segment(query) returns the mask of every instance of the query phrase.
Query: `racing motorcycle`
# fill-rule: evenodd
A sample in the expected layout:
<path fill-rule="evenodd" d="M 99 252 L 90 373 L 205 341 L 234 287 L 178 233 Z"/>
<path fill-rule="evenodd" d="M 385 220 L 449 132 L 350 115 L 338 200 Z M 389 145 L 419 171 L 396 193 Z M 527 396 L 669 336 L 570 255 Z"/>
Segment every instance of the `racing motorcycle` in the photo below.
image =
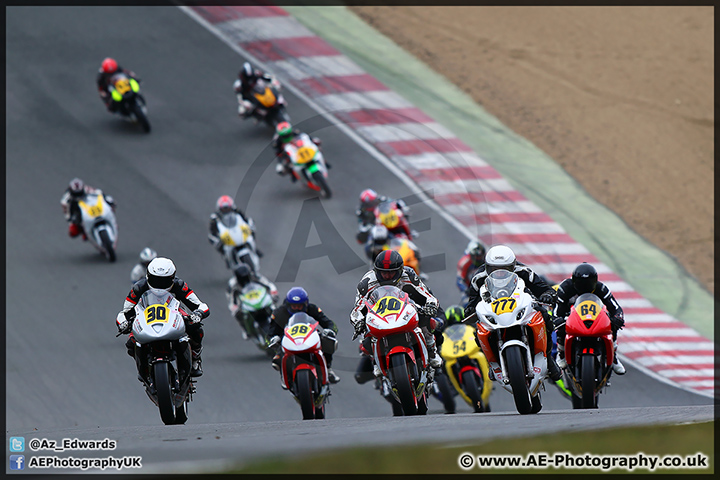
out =
<path fill-rule="evenodd" d="M 221 215 L 217 223 L 218 231 L 218 235 L 223 245 L 222 252 L 227 268 L 233 270 L 241 263 L 246 263 L 252 270 L 254 274 L 259 274 L 259 261 L 252 227 L 237 212 L 230 212 Z"/>
<path fill-rule="evenodd" d="M 365 248 L 366 255 L 371 263 L 382 250 L 395 250 L 402 256 L 404 265 L 413 268 L 417 275 L 424 279 L 428 277 L 425 274 L 421 273 L 420 264 L 421 255 L 419 249 L 415 243 L 407 238 L 407 236 L 402 234 L 395 235 L 387 233 L 385 242 L 380 241 L 376 241 L 374 233 L 379 229 L 384 229 L 383 226 L 376 225 L 370 231 Z"/>
<path fill-rule="evenodd" d="M 383 378 L 387 380 L 393 396 L 400 404 L 405 416 L 427 414 L 427 390 L 432 381 L 433 370 L 428 364 L 428 351 L 419 324 L 418 311 L 405 292 L 394 286 L 379 286 L 364 300 L 368 311 L 365 322 L 368 332 L 372 339 L 372 350 L 375 362 L 381 369 Z"/>
<path fill-rule="evenodd" d="M 565 348 L 567 366 L 564 370 L 564 375 L 572 393 L 572 404 L 574 409 L 598 408 L 598 396 L 608 384 L 611 375 L 614 358 L 614 353 L 611 324 L 607 310 L 600 298 L 590 292 L 579 296 L 572 307 L 565 326 L 566 331 Z"/>
<path fill-rule="evenodd" d="M 411 231 L 407 217 L 394 201 L 387 201 L 379 204 L 375 209 L 376 224 L 385 226 L 390 233 L 395 236 L 401 235 L 405 237 L 409 240 L 413 240 L 413 236 L 418 233 Z"/>
<path fill-rule="evenodd" d="M 81 213 L 81 220 L 82 226 L 88 237 L 92 245 L 96 248 L 111 262 L 115 262 L 116 258 L 117 234 L 117 224 L 114 209 L 106 199 L 100 190 L 96 190 L 96 193 L 86 193 L 78 202 L 79 209 Z"/>
<path fill-rule="evenodd" d="M 251 281 L 241 289 L 239 293 L 233 293 L 237 298 L 231 299 L 228 306 L 233 316 L 239 323 L 244 333 L 244 337 L 251 340 L 260 350 L 265 352 L 268 356 L 273 356 L 273 351 L 267 348 L 269 338 L 268 335 L 268 330 L 270 326 L 270 318 L 275 306 L 271 294 L 266 287 L 256 282 Z"/>
<path fill-rule="evenodd" d="M 148 397 L 158 407 L 163 424 L 184 424 L 188 418 L 188 405 L 195 390 L 195 380 L 190 376 L 191 368 L 191 350 L 185 325 L 186 317 L 180 307 L 179 301 L 169 292 L 155 293 L 151 289 L 142 295 L 135 307 L 136 315 L 132 325 L 132 331 L 136 344 L 136 360 L 141 372 L 147 368 L 147 375 L 141 375 Z"/>
<path fill-rule="evenodd" d="M 280 123 L 284 121 L 290 122 L 290 118 L 286 111 L 286 102 L 281 92 L 281 86 L 278 80 L 273 77 L 270 83 L 261 78 L 257 80 L 250 95 L 250 100 L 244 99 L 241 95 L 237 95 L 240 106 L 241 113 L 251 111 L 250 116 L 254 117 L 257 122 L 263 121 L 269 126 L 274 128 Z"/>
<path fill-rule="evenodd" d="M 118 103 L 119 108 L 116 112 L 128 121 L 139 124 L 145 133 L 150 133 L 151 127 L 147 115 L 147 109 L 145 100 L 140 91 L 138 81 L 122 72 L 119 72 L 110 77 L 108 89 L 114 102 Z"/>
<path fill-rule="evenodd" d="M 337 341 L 334 337 L 325 335 L 318 331 L 319 323 L 313 318 L 302 311 L 291 316 L 285 329 L 281 343 L 283 354 L 281 361 L 281 370 L 282 380 L 285 386 L 293 395 L 295 399 L 300 405 L 304 420 L 325 418 L 325 405 L 330 394 L 330 388 L 327 363 L 323 351 L 334 352 L 337 348 Z"/>
<path fill-rule="evenodd" d="M 489 295 L 488 300 L 481 301 L 476 305 L 477 329 L 476 334 L 484 354 L 491 366 L 495 380 L 499 382 L 503 388 L 512 394 L 517 411 L 521 414 L 538 413 L 542 408 L 540 389 L 547 374 L 546 344 L 547 340 L 544 320 L 541 313 L 533 309 L 534 299 L 530 294 L 526 293 L 524 281 L 514 273 L 498 269 L 490 274 L 481 288 L 481 296 Z"/>
<path fill-rule="evenodd" d="M 304 181 L 309 188 L 313 190 L 318 191 L 327 199 L 331 198 L 332 194 L 327 183 L 328 171 L 327 166 L 319 146 L 305 133 L 300 133 L 296 138 L 283 146 L 283 163 L 287 165 L 290 169 L 290 173 L 297 180 Z"/>
<path fill-rule="evenodd" d="M 441 393 L 443 402 L 447 412 L 449 407 L 444 403 L 453 398 L 453 392 L 457 392 L 477 413 L 490 411 L 489 397 L 492 390 L 492 386 L 489 376 L 489 368 L 487 360 L 474 340 L 475 330 L 472 326 L 461 324 L 454 324 L 445 328 L 443 332 L 444 339 L 441 349 L 441 355 L 444 361 L 444 370 L 446 375 L 437 376 L 435 380 Z M 456 410 L 452 399 L 452 410 Z M 449 383 L 449 389 L 444 383 Z"/>

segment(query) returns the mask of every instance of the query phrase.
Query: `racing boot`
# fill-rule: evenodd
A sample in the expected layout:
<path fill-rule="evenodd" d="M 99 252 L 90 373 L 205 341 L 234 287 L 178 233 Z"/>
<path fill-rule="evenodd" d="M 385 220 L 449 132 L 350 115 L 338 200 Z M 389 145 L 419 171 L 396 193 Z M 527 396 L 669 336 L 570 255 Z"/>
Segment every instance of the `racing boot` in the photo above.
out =
<path fill-rule="evenodd" d="M 328 378 L 330 383 L 334 384 L 339 382 L 340 381 L 340 377 L 336 375 L 334 371 L 330 368 L 328 368 Z"/>
<path fill-rule="evenodd" d="M 202 346 L 198 350 L 192 349 L 192 367 L 190 375 L 192 377 L 199 377 L 203 375 L 201 354 L 202 352 Z"/>
<path fill-rule="evenodd" d="M 565 355 L 564 346 L 559 344 L 558 342 L 557 349 L 557 358 L 556 362 L 557 366 L 561 369 L 565 369 L 567 367 L 567 363 L 565 359 Z"/>
<path fill-rule="evenodd" d="M 613 372 L 618 375 L 623 375 L 627 372 L 624 366 L 619 359 L 617 355 L 617 343 L 616 339 L 613 343 L 614 351 L 614 359 L 612 369 L 613 367 Z"/>

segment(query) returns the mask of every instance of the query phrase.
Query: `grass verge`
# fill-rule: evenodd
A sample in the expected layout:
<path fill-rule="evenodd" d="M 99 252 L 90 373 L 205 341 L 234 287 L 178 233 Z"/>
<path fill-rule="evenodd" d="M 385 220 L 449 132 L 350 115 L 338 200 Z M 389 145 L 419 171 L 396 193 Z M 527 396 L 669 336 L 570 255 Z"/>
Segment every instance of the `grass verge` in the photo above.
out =
<path fill-rule="evenodd" d="M 485 456 L 516 455 L 524 461 L 532 461 L 528 455 L 533 452 L 537 464 L 541 462 L 541 453 L 546 453 L 549 460 L 565 459 L 565 453 L 572 454 L 578 464 L 589 454 L 596 458 L 590 462 L 610 462 L 601 456 L 632 456 L 658 459 L 670 455 L 693 462 L 701 454 L 707 458 L 705 468 L 677 468 L 657 467 L 654 471 L 658 473 L 683 474 L 687 473 L 704 474 L 714 474 L 714 422 L 666 426 L 648 426 L 544 435 L 527 438 L 506 438 L 457 446 L 443 446 L 426 444 L 409 447 L 366 447 L 335 451 L 313 456 L 307 454 L 271 459 L 262 459 L 228 472 L 239 474 L 337 474 L 342 473 L 365 474 L 387 474 L 530 473 L 603 473 L 603 467 L 578 468 L 533 466 L 526 468 L 507 468 L 477 467 L 477 456 Z M 612 473 L 650 473 L 650 468 L 639 466 L 629 469 L 629 458 L 627 468 L 617 467 L 608 471 Z M 466 471 L 459 467 L 459 457 L 466 452 L 475 457 L 474 466 Z"/>

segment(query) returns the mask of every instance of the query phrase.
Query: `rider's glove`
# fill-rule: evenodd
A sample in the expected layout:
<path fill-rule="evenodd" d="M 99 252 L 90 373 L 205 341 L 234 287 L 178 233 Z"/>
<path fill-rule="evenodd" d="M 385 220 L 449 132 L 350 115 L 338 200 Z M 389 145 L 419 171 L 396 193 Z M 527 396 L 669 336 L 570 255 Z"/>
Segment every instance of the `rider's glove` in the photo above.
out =
<path fill-rule="evenodd" d="M 611 316 L 610 319 L 612 326 L 617 330 L 619 330 L 623 328 L 625 323 L 623 318 L 619 316 Z"/>
<path fill-rule="evenodd" d="M 354 332 L 352 339 L 353 341 L 365 332 L 367 328 L 365 323 L 366 322 L 362 321 L 356 324 L 353 324 Z"/>
<path fill-rule="evenodd" d="M 279 354 L 276 354 L 273 358 L 271 362 L 272 368 L 278 371 L 280 370 L 281 358 Z"/>
<path fill-rule="evenodd" d="M 130 332 L 131 330 L 131 323 L 126 320 L 121 323 L 117 324 L 118 331 L 122 334 L 126 334 Z"/>
<path fill-rule="evenodd" d="M 555 300 L 553 293 L 549 291 L 542 293 L 539 298 L 539 302 L 545 304 L 550 305 L 554 304 Z"/>
<path fill-rule="evenodd" d="M 200 310 L 194 310 L 188 317 L 189 323 L 191 324 L 195 324 L 201 322 L 203 318 L 202 313 Z"/>
<path fill-rule="evenodd" d="M 333 330 L 329 329 L 324 329 L 321 334 L 322 336 L 327 337 L 334 339 L 336 338 L 336 334 Z"/>
<path fill-rule="evenodd" d="M 268 348 L 272 348 L 279 344 L 281 339 L 280 336 L 275 335 L 268 340 Z"/>
<path fill-rule="evenodd" d="M 420 312 L 425 315 L 431 317 L 435 316 L 437 313 L 438 308 L 436 304 L 432 303 L 428 303 L 420 308 Z"/>

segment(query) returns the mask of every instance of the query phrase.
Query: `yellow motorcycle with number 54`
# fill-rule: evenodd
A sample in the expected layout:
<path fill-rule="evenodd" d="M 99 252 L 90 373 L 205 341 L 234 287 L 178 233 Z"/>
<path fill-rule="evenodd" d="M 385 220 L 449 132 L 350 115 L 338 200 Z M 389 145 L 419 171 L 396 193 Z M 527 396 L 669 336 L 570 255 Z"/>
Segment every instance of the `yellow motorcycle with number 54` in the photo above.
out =
<path fill-rule="evenodd" d="M 492 389 L 492 384 L 489 377 L 489 366 L 484 354 L 475 341 L 475 328 L 471 326 L 460 323 L 463 318 L 463 308 L 457 305 L 449 307 L 445 312 L 447 321 L 443 334 L 444 339 L 441 349 L 441 355 L 444 361 L 443 367 L 445 375 L 438 375 L 435 380 L 447 413 L 453 413 L 455 409 L 455 402 L 453 397 L 458 394 L 478 413 L 490 411 L 489 399 Z"/>

